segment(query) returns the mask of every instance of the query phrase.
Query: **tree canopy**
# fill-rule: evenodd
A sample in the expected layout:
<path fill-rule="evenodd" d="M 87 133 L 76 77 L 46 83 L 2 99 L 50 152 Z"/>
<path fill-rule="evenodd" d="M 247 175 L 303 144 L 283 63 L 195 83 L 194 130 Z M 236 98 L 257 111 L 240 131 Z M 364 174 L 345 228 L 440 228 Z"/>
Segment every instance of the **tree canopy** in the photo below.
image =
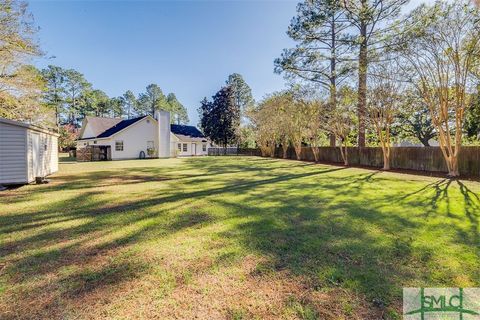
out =
<path fill-rule="evenodd" d="M 199 109 L 200 123 L 200 127 L 205 135 L 211 139 L 214 142 L 225 147 L 229 145 L 237 143 L 239 125 L 240 125 L 240 107 L 235 103 L 235 99 L 233 89 L 229 86 L 225 86 L 218 91 L 212 98 L 212 101 L 208 101 L 205 97 L 202 101 Z"/>

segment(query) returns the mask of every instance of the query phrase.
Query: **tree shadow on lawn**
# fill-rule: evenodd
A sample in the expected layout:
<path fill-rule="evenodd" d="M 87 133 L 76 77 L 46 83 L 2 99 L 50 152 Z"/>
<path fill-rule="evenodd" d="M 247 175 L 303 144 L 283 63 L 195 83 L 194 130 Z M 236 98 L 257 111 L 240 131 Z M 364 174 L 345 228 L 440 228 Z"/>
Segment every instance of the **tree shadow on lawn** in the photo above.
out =
<path fill-rule="evenodd" d="M 106 299 L 125 283 L 144 276 L 151 271 L 152 264 L 133 249 L 135 245 L 153 239 L 159 239 L 168 237 L 187 228 L 197 228 L 215 219 L 208 214 L 197 210 L 185 212 L 177 217 L 168 217 L 166 210 L 142 211 L 131 210 L 143 208 L 138 204 L 101 208 L 101 203 L 92 201 L 85 210 L 73 210 L 67 215 L 59 213 L 63 218 L 61 222 L 71 220 L 81 220 L 87 216 L 88 222 L 60 228 L 48 228 L 20 240 L 5 242 L 0 246 L 1 257 L 0 262 L 7 263 L 0 272 L 0 284 L 9 284 L 15 289 L 0 294 L 0 317 L 5 319 L 14 318 L 65 318 L 62 305 L 67 301 L 77 301 L 89 295 L 99 295 L 98 299 Z M 57 203 L 57 207 L 61 208 L 61 203 Z M 33 305 L 28 301 L 37 301 Z M 52 224 L 60 222 L 56 219 Z"/>
<path fill-rule="evenodd" d="M 343 170 L 343 168 L 332 168 L 311 172 L 284 175 L 255 181 L 231 182 L 224 186 L 195 191 L 158 195 L 147 200 L 128 202 L 118 205 L 106 204 L 100 201 L 88 200 L 98 192 L 91 192 L 80 195 L 70 200 L 70 202 L 79 204 L 77 208 L 70 208 L 68 215 L 63 213 L 65 204 L 62 200 L 54 206 L 28 214 L 21 215 L 20 219 L 15 216 L 0 216 L 1 231 L 11 232 L 27 229 L 32 226 L 36 227 L 39 220 L 42 226 L 86 218 L 93 218 L 89 222 L 68 228 L 50 230 L 30 236 L 25 237 L 21 240 L 7 242 L 3 247 L 8 249 L 0 250 L 5 254 L 20 250 L 25 250 L 42 242 L 61 239 L 66 236 L 75 237 L 86 233 L 107 229 L 113 226 L 118 228 L 150 218 L 159 216 L 159 212 L 147 213 L 142 213 L 142 209 L 147 209 L 159 205 L 181 202 L 184 206 L 190 204 L 197 199 L 202 199 L 206 197 L 216 196 L 226 193 L 241 193 L 258 187 L 301 178 Z M 54 217 L 62 217 L 49 222 L 41 222 Z M 122 214 L 122 220 L 115 219 L 116 214 Z M 124 215 L 125 212 L 136 213 L 129 215 Z M 21 222 L 27 222 L 26 226 Z"/>
<path fill-rule="evenodd" d="M 8 263 L 2 274 L 7 282 L 20 288 L 29 284 L 33 279 L 49 274 L 61 274 L 56 280 L 38 284 L 29 289 L 17 289 L 12 296 L 11 307 L 20 301 L 27 301 L 46 291 L 59 295 L 44 304 L 41 312 L 59 307 L 55 301 L 64 297 L 75 297 L 101 290 L 108 296 L 112 286 L 116 286 L 149 272 L 151 265 L 138 256 L 132 257 L 128 250 L 134 245 L 152 240 L 165 238 L 189 228 L 200 228 L 225 220 L 234 221 L 230 230 L 221 232 L 220 237 L 238 242 L 250 252 L 257 252 L 270 259 L 257 267 L 257 272 L 284 270 L 310 278 L 311 287 L 316 290 L 341 287 L 364 296 L 377 307 L 398 303 L 402 286 L 438 284 L 452 286 L 451 278 L 446 277 L 443 282 L 431 278 L 429 267 L 438 261 L 425 242 L 414 244 L 415 234 L 430 223 L 416 211 L 411 216 L 409 206 L 422 206 L 432 214 L 440 214 L 434 204 L 446 201 L 442 183 L 424 187 L 409 197 L 394 191 L 385 194 L 367 193 L 378 188 L 384 188 L 389 180 L 373 172 L 335 176 L 347 168 L 324 166 L 286 166 L 284 161 L 239 161 L 233 171 L 228 164 L 209 164 L 191 159 L 186 164 L 186 169 L 201 171 L 198 175 L 168 175 L 168 179 L 153 181 L 167 184 L 172 189 L 155 191 L 146 199 L 135 200 L 129 199 L 117 204 L 107 204 L 96 197 L 107 191 L 96 188 L 110 178 L 110 172 L 69 175 L 70 179 L 78 179 L 83 185 L 68 201 L 73 204 L 67 211 L 63 200 L 23 213 L 0 215 L 0 231 L 7 235 L 36 228 L 41 228 L 23 238 L 4 241 L 0 247 L 2 259 Z M 478 196 L 459 182 L 460 193 L 465 196 L 466 219 L 470 224 L 471 235 L 465 233 L 465 229 L 447 220 L 450 227 L 457 231 L 459 244 L 465 251 L 475 251 L 475 241 L 478 237 Z M 130 168 L 122 171 L 126 182 L 142 183 L 138 176 L 145 176 L 145 183 L 150 183 L 149 175 L 167 176 L 162 168 Z M 215 214 L 195 205 L 200 200 L 225 208 L 226 214 Z M 211 176 L 217 184 L 197 188 L 192 182 Z M 469 280 L 478 281 L 470 268 L 461 269 Z M 59 190 L 55 184 L 42 189 L 46 196 Z M 246 176 L 234 179 L 221 173 L 246 172 Z M 400 206 L 392 212 L 385 208 L 390 201 Z M 78 222 L 72 225 L 55 228 L 56 223 Z M 179 214 L 171 211 L 180 205 L 185 209 Z M 242 166 L 249 166 L 253 163 L 258 165 L 242 171 Z M 338 201 L 339 197 L 351 197 L 350 201 Z M 24 195 L 20 201 L 28 201 L 30 195 Z M 407 209 L 406 213 L 398 214 L 402 207 Z M 29 316 L 36 317 L 33 308 Z"/>
<path fill-rule="evenodd" d="M 449 193 L 445 190 L 451 183 L 438 182 L 424 189 L 425 193 L 416 194 L 414 203 L 402 198 L 402 194 L 363 194 L 358 190 L 371 189 L 383 178 L 375 177 L 376 173 L 369 173 L 333 180 L 321 175 L 299 186 L 277 187 L 275 193 L 264 194 L 261 198 L 246 196 L 240 204 L 217 199 L 224 206 L 229 206 L 232 212 L 240 212 L 251 219 L 224 233 L 226 237 L 239 239 L 246 247 L 270 258 L 269 266 L 260 266 L 260 270 L 288 270 L 296 275 L 303 275 L 310 279 L 313 287 L 321 290 L 341 287 L 363 295 L 376 307 L 392 305 L 399 310 L 402 288 L 410 286 L 437 286 L 448 287 L 462 285 L 456 277 L 467 279 L 468 284 L 478 286 L 480 282 L 478 271 L 480 261 L 478 235 L 478 216 L 479 200 L 473 192 L 461 191 L 470 200 L 465 200 L 463 217 L 458 223 L 450 211 L 444 214 L 445 223 L 458 237 L 445 236 L 443 240 L 453 248 L 459 247 L 468 254 L 468 262 L 461 253 L 450 257 L 453 250 L 437 251 L 438 247 L 429 245 L 435 241 L 434 237 L 423 239 L 423 235 L 431 228 L 429 219 L 424 219 L 421 213 L 423 208 L 432 214 L 443 215 L 437 208 L 441 201 L 448 206 L 448 200 L 444 195 Z M 262 210 L 252 208 L 251 204 L 259 201 L 271 204 Z M 340 194 L 351 195 L 350 201 L 339 203 L 334 200 Z M 287 196 L 306 189 L 312 191 L 302 196 Z M 442 266 L 445 260 L 451 260 L 456 267 Z M 400 202 L 398 208 L 389 208 L 389 202 Z M 470 226 L 471 233 L 467 235 L 464 231 Z M 411 210 L 412 205 L 421 206 Z M 460 183 L 460 190 L 466 187 Z"/>
<path fill-rule="evenodd" d="M 101 170 L 78 174 L 66 174 L 52 178 L 51 185 L 36 186 L 35 194 L 44 192 L 49 193 L 55 191 L 77 190 L 84 189 L 108 187 L 116 184 L 121 185 L 133 185 L 141 183 L 150 182 L 193 180 L 200 182 L 224 175 L 250 172 L 260 176 L 263 171 L 267 176 L 272 171 L 276 171 L 284 169 L 293 169 L 307 167 L 315 165 L 311 163 L 294 163 L 290 165 L 285 165 L 280 161 L 265 159 L 248 158 L 239 163 L 221 163 L 212 162 L 212 159 L 200 158 L 194 158 L 190 159 L 185 159 L 185 163 L 182 167 L 182 170 L 167 170 L 161 167 L 135 167 L 126 169 L 122 168 L 107 170 Z M 23 192 L 13 192 L 0 194 L 0 200 L 8 201 L 12 203 L 28 201 L 27 197 L 34 193 L 30 192 L 21 193 Z M 196 174 L 184 173 L 190 170 L 200 170 L 203 172 Z M 269 165 L 267 168 L 265 164 Z"/>
<path fill-rule="evenodd" d="M 0 224 L 7 239 L 9 234 L 21 231 L 27 231 L 31 228 L 35 230 L 32 234 L 16 239 L 3 241 L 0 250 L 7 265 L 3 273 L 7 280 L 13 284 L 28 284 L 32 278 L 48 274 L 56 274 L 66 268 L 87 266 L 100 257 L 113 255 L 132 244 L 168 236 L 183 229 L 199 226 L 219 220 L 195 207 L 195 211 L 171 217 L 169 213 L 169 205 L 175 205 L 179 203 L 187 207 L 199 199 L 207 197 L 219 197 L 227 193 L 240 193 L 262 186 L 342 169 L 325 169 L 312 172 L 275 176 L 265 180 L 238 182 L 229 180 L 223 186 L 202 190 L 194 190 L 187 192 L 160 193 L 146 200 L 136 201 L 127 201 L 118 205 L 106 204 L 95 197 L 106 191 L 94 191 L 97 184 L 103 185 L 102 179 L 94 179 L 90 190 L 77 193 L 67 201 L 73 205 L 66 211 L 64 200 L 54 201 L 44 208 L 34 208 L 31 212 L 0 215 Z M 141 270 L 141 266 L 133 268 L 134 272 L 124 278 L 119 277 L 124 269 L 132 270 L 128 265 L 129 261 L 124 261 L 113 267 L 107 265 L 85 272 L 81 270 L 62 278 L 56 284 L 51 282 L 31 288 L 30 292 L 20 293 L 20 300 L 27 301 L 37 294 L 62 288 L 62 295 L 70 296 L 80 294 L 78 289 L 92 291 L 105 285 L 128 280 Z M 110 240 L 93 245 L 89 243 L 96 238 L 109 238 Z M 118 236 L 108 236 L 129 228 L 133 230 Z M 75 222 L 74 224 L 60 227 L 54 227 L 64 222 Z M 69 286 L 65 284 L 70 282 L 81 284 Z M 54 307 L 48 303 L 43 309 Z M 50 191 L 56 191 L 54 185 Z"/>

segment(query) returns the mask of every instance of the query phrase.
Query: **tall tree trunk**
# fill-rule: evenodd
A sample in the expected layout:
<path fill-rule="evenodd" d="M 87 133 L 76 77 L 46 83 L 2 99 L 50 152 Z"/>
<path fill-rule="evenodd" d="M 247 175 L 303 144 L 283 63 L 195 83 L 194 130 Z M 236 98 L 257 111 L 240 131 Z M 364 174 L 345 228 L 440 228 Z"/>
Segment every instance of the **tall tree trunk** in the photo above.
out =
<path fill-rule="evenodd" d="M 341 138 L 339 146 L 342 159 L 344 161 L 344 165 L 347 166 L 348 166 L 348 152 L 346 139 L 342 138 Z"/>
<path fill-rule="evenodd" d="M 313 146 L 311 147 L 312 149 L 312 154 L 313 152 L 315 162 L 318 162 L 319 160 L 319 147 L 317 146 Z M 335 139 L 335 136 L 334 137 Z"/>
<path fill-rule="evenodd" d="M 274 158 L 275 156 L 275 150 L 276 148 L 275 143 L 272 143 L 271 147 L 270 145 L 270 157 Z"/>
<path fill-rule="evenodd" d="M 422 143 L 424 147 L 430 147 L 429 140 L 430 139 L 426 138 L 419 137 L 420 142 Z"/>
<path fill-rule="evenodd" d="M 383 160 L 383 170 L 387 170 L 386 171 L 391 169 L 390 161 L 391 155 L 390 157 L 391 150 L 389 147 L 384 144 L 382 144 Z"/>
<path fill-rule="evenodd" d="M 337 101 L 336 78 L 336 37 L 335 20 L 335 16 L 336 15 L 332 14 L 331 29 L 331 46 L 330 69 L 330 107 L 333 112 L 336 108 Z M 335 147 L 336 143 L 336 138 L 334 134 L 330 134 L 330 147 Z"/>
<path fill-rule="evenodd" d="M 458 160 L 458 155 L 460 151 L 461 145 L 461 141 L 458 141 L 458 139 L 455 139 L 455 147 L 453 147 L 450 135 L 448 125 L 446 130 L 439 124 L 437 124 L 439 142 L 440 148 L 445 159 L 448 171 L 448 176 L 453 177 L 457 177 L 461 174 L 459 173 Z"/>
<path fill-rule="evenodd" d="M 357 107 L 358 119 L 358 147 L 365 147 L 366 143 L 365 132 L 365 123 L 366 105 L 367 83 L 367 70 L 368 66 L 367 45 L 367 26 L 365 22 L 361 21 L 360 34 L 361 40 L 359 54 L 358 86 L 358 103 Z M 366 6 L 366 1 L 362 0 L 362 6 Z"/>
<path fill-rule="evenodd" d="M 301 149 L 302 151 L 301 142 L 300 145 L 295 145 L 294 150 L 295 148 L 296 158 L 297 160 L 301 160 Z"/>
<path fill-rule="evenodd" d="M 58 103 L 57 103 L 55 108 L 55 112 L 56 126 L 58 127 L 60 123 L 60 113 Z"/>
<path fill-rule="evenodd" d="M 332 110 L 336 109 L 337 100 L 336 95 L 335 78 L 334 80 L 333 78 L 332 83 L 330 90 L 330 107 Z M 336 138 L 335 134 L 331 134 L 329 135 L 330 143 L 330 147 L 335 147 L 336 145 Z"/>

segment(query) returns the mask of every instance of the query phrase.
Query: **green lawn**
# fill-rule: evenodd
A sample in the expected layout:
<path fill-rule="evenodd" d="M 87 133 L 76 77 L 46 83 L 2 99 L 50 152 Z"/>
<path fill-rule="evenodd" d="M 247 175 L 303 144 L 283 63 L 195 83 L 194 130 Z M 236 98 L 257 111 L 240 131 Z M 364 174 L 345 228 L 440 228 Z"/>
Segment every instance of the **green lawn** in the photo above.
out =
<path fill-rule="evenodd" d="M 201 158 L 80 163 L 68 161 L 61 163 L 59 173 L 51 177 L 51 184 L 26 186 L 0 193 L 0 318 L 63 319 L 141 318 L 258 319 L 278 318 L 331 319 L 396 319 L 400 315 L 402 287 L 432 286 L 480 286 L 480 183 L 312 164 L 303 162 L 251 157 L 205 157 Z"/>

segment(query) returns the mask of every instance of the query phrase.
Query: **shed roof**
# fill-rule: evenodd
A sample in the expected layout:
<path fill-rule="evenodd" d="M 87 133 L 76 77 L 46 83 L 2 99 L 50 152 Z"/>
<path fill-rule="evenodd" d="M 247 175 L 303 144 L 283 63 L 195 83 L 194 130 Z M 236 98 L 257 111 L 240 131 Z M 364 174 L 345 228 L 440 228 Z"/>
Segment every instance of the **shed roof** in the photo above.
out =
<path fill-rule="evenodd" d="M 19 121 L 2 118 L 0 116 L 0 123 L 4 123 L 7 124 L 26 128 L 35 131 L 53 135 L 58 137 L 60 135 L 59 134 L 53 131 L 37 126 L 23 122 Z"/>

